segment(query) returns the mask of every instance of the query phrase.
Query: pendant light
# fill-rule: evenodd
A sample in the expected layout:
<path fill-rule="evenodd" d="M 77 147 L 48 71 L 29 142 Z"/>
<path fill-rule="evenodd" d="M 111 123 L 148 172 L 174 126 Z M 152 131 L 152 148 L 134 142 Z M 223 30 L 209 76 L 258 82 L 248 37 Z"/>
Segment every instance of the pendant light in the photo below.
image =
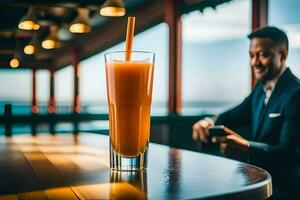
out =
<path fill-rule="evenodd" d="M 10 63 L 9 63 L 11 68 L 18 68 L 20 64 L 20 56 L 18 52 L 18 48 L 17 50 L 16 48 L 13 56 L 11 60 L 10 59 Z"/>
<path fill-rule="evenodd" d="M 126 12 L 126 10 L 124 6 L 124 4 L 122 0 L 107 0 L 103 5 L 100 10 L 100 15 L 105 16 L 113 17 L 124 16 Z"/>
<path fill-rule="evenodd" d="M 58 40 L 57 33 L 58 27 L 55 25 L 51 25 L 50 27 L 49 34 L 42 42 L 42 47 L 45 49 L 51 49 L 58 48 L 60 45 Z"/>
<path fill-rule="evenodd" d="M 20 63 L 18 58 L 17 58 L 14 56 L 10 61 L 10 67 L 13 68 L 18 68 Z"/>
<path fill-rule="evenodd" d="M 31 40 L 24 48 L 24 53 L 28 55 L 31 55 L 35 53 L 37 48 L 38 43 L 37 40 L 37 34 L 34 34 Z"/>
<path fill-rule="evenodd" d="M 35 14 L 35 10 L 33 6 L 31 6 L 28 11 L 26 15 L 21 19 L 18 25 L 18 28 L 22 30 L 37 30 L 41 27 L 40 26 L 37 22 L 37 18 Z"/>
<path fill-rule="evenodd" d="M 21 57 L 18 50 L 19 50 L 19 42 L 20 41 L 16 40 L 15 49 L 13 56 L 9 63 L 11 68 L 18 68 L 20 64 L 20 59 Z"/>
<path fill-rule="evenodd" d="M 89 10 L 86 8 L 78 8 L 78 15 L 71 24 L 69 28 L 70 32 L 75 33 L 85 33 L 90 32 L 91 28 L 89 22 Z"/>

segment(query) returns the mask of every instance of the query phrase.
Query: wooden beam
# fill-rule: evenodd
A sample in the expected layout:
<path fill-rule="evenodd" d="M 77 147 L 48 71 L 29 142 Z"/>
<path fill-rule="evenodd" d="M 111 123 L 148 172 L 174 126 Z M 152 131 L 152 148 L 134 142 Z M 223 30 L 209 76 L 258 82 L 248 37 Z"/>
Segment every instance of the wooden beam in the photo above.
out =
<path fill-rule="evenodd" d="M 72 54 L 72 63 L 74 70 L 74 88 L 73 105 L 73 113 L 80 113 L 80 103 L 79 86 L 80 75 L 79 68 L 79 63 L 80 63 L 78 55 L 79 55 L 79 50 L 77 49 L 73 49 Z"/>
<path fill-rule="evenodd" d="M 39 61 L 35 60 L 31 61 L 22 61 L 21 59 L 20 66 L 19 65 L 18 69 L 47 69 L 51 68 L 51 62 L 47 61 Z M 10 69 L 9 64 L 10 60 L 0 60 L 0 68 L 3 68 Z"/>
<path fill-rule="evenodd" d="M 36 91 L 36 69 L 33 69 L 32 72 L 32 103 L 31 112 L 34 113 L 38 113 L 39 109 L 38 105 L 38 101 Z"/>
<path fill-rule="evenodd" d="M 268 25 L 268 0 L 252 0 L 252 31 L 258 28 L 263 27 Z M 251 70 L 251 84 L 252 88 L 253 88 L 256 82 L 254 75 L 253 70 Z"/>
<path fill-rule="evenodd" d="M 215 8 L 219 5 L 226 2 L 233 1 L 231 0 L 181 0 L 182 4 L 182 13 L 188 13 L 195 10 L 198 10 L 202 12 L 204 9 L 208 7 Z"/>
<path fill-rule="evenodd" d="M 0 55 L 13 55 L 15 51 L 12 49 L 0 49 Z"/>
<path fill-rule="evenodd" d="M 50 114 L 28 115 L 11 115 L 11 105 L 8 105 L 7 114 L 5 115 L 0 115 L 0 124 L 9 124 L 13 125 L 16 124 L 39 123 L 48 123 L 57 122 L 55 123 L 64 122 L 74 122 L 98 120 L 109 120 L 109 118 L 108 114 L 87 114 L 83 113 L 75 114 Z M 151 125 L 153 124 L 157 125 L 158 124 L 168 124 L 172 123 L 175 124 L 179 122 L 183 123 L 194 122 L 198 121 L 200 119 L 205 117 L 207 115 L 198 115 L 196 116 L 152 116 L 151 119 Z"/>
<path fill-rule="evenodd" d="M 53 67 L 49 69 L 50 77 L 50 92 L 48 108 L 48 113 L 50 114 L 55 113 L 56 109 L 55 91 L 55 74 L 54 67 Z"/>
<path fill-rule="evenodd" d="M 72 49 L 80 49 L 79 59 L 82 60 L 98 53 L 104 50 L 125 40 L 127 17 L 121 17 L 119 18 L 108 18 L 106 22 L 97 29 L 90 33 L 84 36 L 80 37 L 77 41 L 72 44 L 57 51 L 53 58 L 57 61 L 57 69 L 59 69 L 70 64 L 72 55 Z M 164 18 L 164 10 L 162 9 L 164 6 L 164 1 L 156 0 L 152 0 L 150 5 L 145 5 L 139 9 L 132 12 L 127 13 L 127 16 L 135 16 L 136 20 L 135 35 L 161 22 L 163 22 Z"/>
<path fill-rule="evenodd" d="M 268 0 L 252 0 L 252 30 L 254 30 L 258 28 L 263 27 L 268 25 Z"/>
<path fill-rule="evenodd" d="M 34 0 L 11 0 L 9 1 L 5 0 L 0 0 L 0 5 L 13 6 L 18 6 L 25 7 L 33 5 L 40 6 L 52 6 L 57 7 L 76 8 L 81 6 L 83 7 L 87 7 L 98 8 L 106 1 L 104 0 L 53 0 L 45 2 L 46 1 Z"/>
<path fill-rule="evenodd" d="M 181 81 L 182 49 L 182 27 L 180 7 L 178 1 L 174 0 L 167 0 L 165 10 L 165 20 L 169 26 L 169 114 L 179 114 L 181 111 Z"/>

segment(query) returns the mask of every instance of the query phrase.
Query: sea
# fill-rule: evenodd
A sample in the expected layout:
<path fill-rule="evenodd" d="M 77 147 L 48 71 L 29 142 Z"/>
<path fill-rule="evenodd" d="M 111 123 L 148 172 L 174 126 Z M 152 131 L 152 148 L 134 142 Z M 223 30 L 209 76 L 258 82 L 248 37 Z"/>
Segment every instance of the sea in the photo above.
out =
<path fill-rule="evenodd" d="M 217 114 L 233 106 L 237 102 L 206 102 L 185 102 L 182 107 L 182 111 L 179 115 L 186 116 L 193 116 L 211 114 Z M 31 115 L 31 107 L 30 103 L 26 102 L 18 101 L 0 101 L 0 116 L 4 116 L 5 112 L 4 108 L 6 104 L 12 104 L 12 115 Z M 80 122 L 76 128 L 80 131 L 95 132 L 107 133 L 109 124 L 108 121 L 98 121 Z M 90 102 L 88 103 L 83 103 L 81 106 L 81 113 L 90 114 L 107 114 L 108 110 L 107 106 L 105 102 Z M 168 116 L 168 106 L 167 102 L 156 102 L 152 103 L 151 112 L 151 116 Z M 31 133 L 32 127 L 28 124 L 14 124 L 11 129 L 13 134 Z M 54 130 L 61 133 L 74 132 L 74 125 L 71 123 L 56 123 L 54 126 Z M 57 114 L 65 114 L 72 113 L 72 108 L 69 102 L 62 102 L 57 104 L 56 111 Z M 51 127 L 47 124 L 38 124 L 36 128 L 37 133 L 47 133 L 51 130 L 53 130 L 53 126 Z M 39 114 L 47 114 L 47 102 L 39 102 Z M 3 135 L 5 133 L 5 129 L 4 125 L 0 123 L 0 135 Z"/>

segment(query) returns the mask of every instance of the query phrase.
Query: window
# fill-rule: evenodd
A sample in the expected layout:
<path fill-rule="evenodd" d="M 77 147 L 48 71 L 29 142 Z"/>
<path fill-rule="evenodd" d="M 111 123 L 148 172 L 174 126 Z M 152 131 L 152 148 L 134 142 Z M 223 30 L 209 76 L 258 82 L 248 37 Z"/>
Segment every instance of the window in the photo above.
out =
<path fill-rule="evenodd" d="M 50 91 L 50 72 L 47 70 L 37 70 L 36 73 L 36 84 L 37 96 L 39 107 L 39 113 L 45 114 L 46 112 L 47 114 L 47 108 L 49 99 Z"/>
<path fill-rule="evenodd" d="M 49 98 L 50 88 L 50 72 L 47 70 L 37 70 L 36 73 L 36 79 L 37 93 L 37 97 L 39 101 L 44 102 L 48 102 Z"/>
<path fill-rule="evenodd" d="M 31 70 L 14 70 L 10 69 L 8 70 L 1 70 L 0 77 L 0 87 L 1 85 L 0 94 L 0 113 L 4 113 L 4 104 L 7 103 L 12 103 L 13 105 L 13 114 L 27 114 L 31 112 L 30 107 L 27 106 L 30 105 L 32 92 L 32 74 Z"/>
<path fill-rule="evenodd" d="M 152 114 L 163 114 L 167 113 L 168 89 L 168 29 L 166 23 L 162 23 L 135 36 L 133 43 L 133 50 L 137 50 L 150 51 L 156 53 L 155 64 L 154 85 L 153 87 Z M 92 57 L 81 62 L 80 65 L 81 76 L 80 87 L 81 98 L 84 105 L 89 105 L 88 111 L 97 113 L 102 112 L 107 112 L 107 104 L 106 83 L 105 74 L 104 53 L 115 51 L 125 50 L 125 43 L 123 42 Z"/>
<path fill-rule="evenodd" d="M 217 114 L 237 104 L 247 96 L 251 89 L 251 69 L 249 63 L 248 54 L 249 42 L 246 36 L 251 32 L 251 0 L 238 0 L 228 3 L 219 5 L 215 10 L 211 8 L 207 8 L 203 12 L 195 11 L 182 16 L 183 30 L 183 52 L 182 75 L 182 114 L 199 114 L 206 113 Z"/>
<path fill-rule="evenodd" d="M 299 61 L 300 55 L 300 16 L 299 11 L 300 5 L 300 1 L 296 0 L 269 0 L 269 25 L 275 26 L 284 30 L 288 34 L 290 48 L 289 49 L 289 55 L 287 61 L 287 66 L 289 66 L 294 74 L 298 77 L 300 77 L 300 65 Z"/>
<path fill-rule="evenodd" d="M 71 107 L 73 103 L 74 86 L 73 71 L 74 70 L 72 66 L 68 66 L 58 71 L 56 71 L 55 76 L 55 95 L 57 103 L 58 108 L 57 109 L 58 113 L 63 112 L 71 112 Z"/>

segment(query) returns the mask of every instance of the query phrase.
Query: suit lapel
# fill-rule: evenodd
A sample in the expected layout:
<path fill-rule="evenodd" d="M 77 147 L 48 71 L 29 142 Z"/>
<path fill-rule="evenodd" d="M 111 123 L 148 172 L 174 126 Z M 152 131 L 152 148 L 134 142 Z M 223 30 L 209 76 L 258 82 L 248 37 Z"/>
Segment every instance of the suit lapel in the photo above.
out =
<path fill-rule="evenodd" d="M 288 81 L 292 74 L 288 67 L 285 72 L 282 75 L 278 81 L 271 96 L 267 105 L 267 109 L 268 108 L 272 107 L 270 106 L 277 102 L 278 99 L 282 93 L 282 92 L 287 85 Z"/>
<path fill-rule="evenodd" d="M 254 108 L 254 113 L 253 111 L 254 117 L 253 130 L 254 136 L 253 134 L 253 138 L 255 138 L 260 122 L 261 121 L 264 114 L 264 105 L 265 93 L 262 88 L 261 88 L 257 95 L 257 97 Z"/>
<path fill-rule="evenodd" d="M 256 123 L 253 123 L 257 126 L 254 126 L 253 133 L 254 133 L 253 138 L 256 139 L 260 138 L 262 135 L 263 134 L 261 130 L 263 123 L 263 121 L 269 116 L 266 116 L 270 111 L 274 105 L 278 102 L 278 99 L 282 93 L 282 92 L 287 85 L 289 78 L 290 76 L 291 78 L 291 72 L 288 67 L 278 81 L 267 104 L 261 113 L 260 112 L 258 109 L 260 107 L 260 103 L 261 99 L 260 98 L 257 102 L 257 111 L 256 109 L 254 114 L 260 116 L 256 118 Z M 259 97 L 262 98 L 263 94 Z M 259 112 L 261 114 L 260 115 L 258 114 Z M 263 100 L 264 102 L 264 98 L 263 96 Z"/>

